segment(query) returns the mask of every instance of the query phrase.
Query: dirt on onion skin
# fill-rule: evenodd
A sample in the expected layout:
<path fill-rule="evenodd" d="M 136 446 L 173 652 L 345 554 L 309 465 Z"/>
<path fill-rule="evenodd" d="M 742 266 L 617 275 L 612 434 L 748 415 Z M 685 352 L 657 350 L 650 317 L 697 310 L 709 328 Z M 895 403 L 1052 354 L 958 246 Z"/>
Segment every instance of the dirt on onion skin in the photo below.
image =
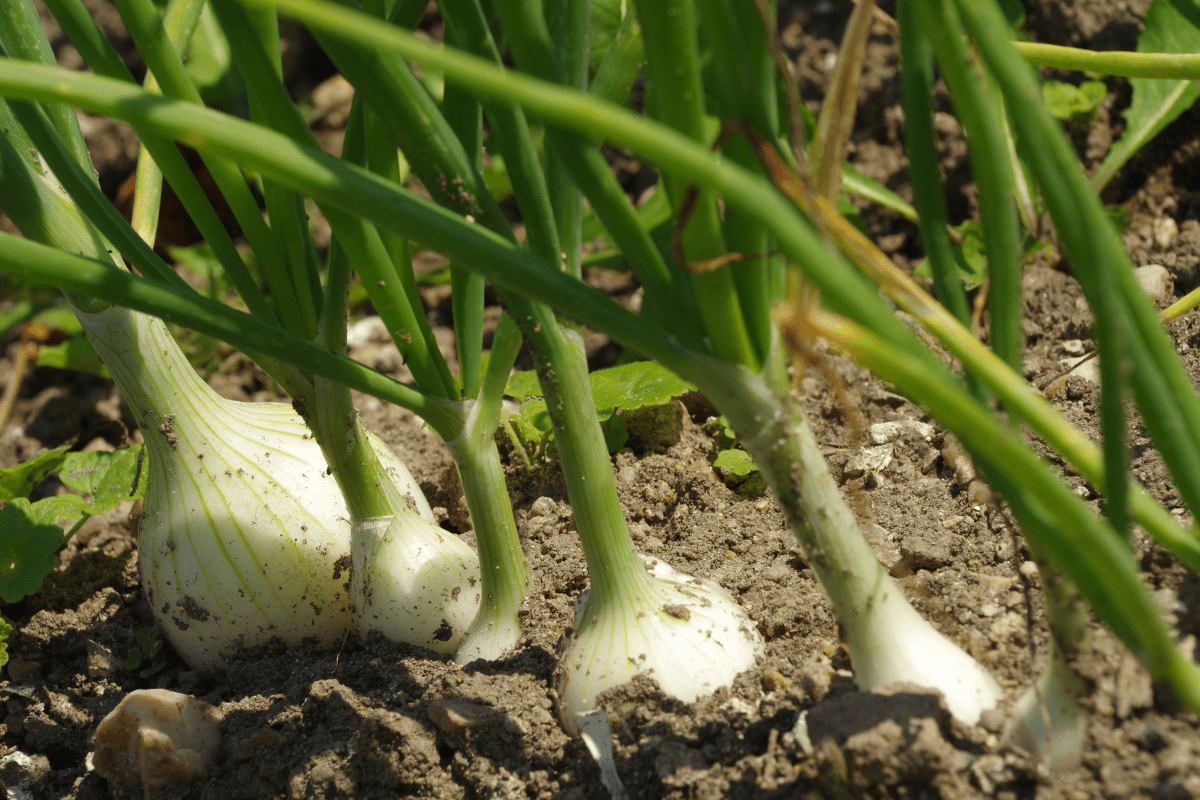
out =
<path fill-rule="evenodd" d="M 588 578 L 561 476 L 550 461 L 527 473 L 502 442 L 509 461 L 509 488 L 532 578 L 520 648 L 507 659 L 462 667 L 418 649 L 350 635 L 332 649 L 260 647 L 221 676 L 191 672 L 161 640 L 138 583 L 134 510 L 128 504 L 89 522 L 66 547 L 41 593 L 0 609 L 15 627 L 0 685 L 0 783 L 36 798 L 110 798 L 111 788 L 87 768 L 91 736 L 100 719 L 132 689 L 157 686 L 188 692 L 218 707 L 223 715 L 221 757 L 210 777 L 169 795 L 190 798 L 541 798 L 603 800 L 609 796 L 581 741 L 564 735 L 555 717 L 550 685 L 556 649 Z M 1000 743 L 1003 707 L 970 728 L 951 720 L 935 695 L 904 685 L 871 695 L 858 692 L 829 607 L 769 496 L 741 499 L 714 472 L 715 434 L 701 426 L 713 409 L 687 397 L 679 441 L 654 452 L 620 451 L 612 463 L 636 548 L 685 572 L 717 580 L 744 605 L 766 640 L 766 655 L 730 688 L 688 705 L 664 697 L 646 677 L 606 695 L 618 771 L 631 797 L 683 799 L 817 797 L 1200 798 L 1200 720 L 1177 705 L 1113 637 L 1097 625 L 1076 667 L 1091 681 L 1087 744 L 1079 769 L 1051 776 L 1025 753 Z M 814 431 L 869 541 L 922 614 L 991 669 L 1012 703 L 1044 667 L 1048 635 L 1037 580 L 1006 514 L 972 499 L 943 457 L 940 430 L 928 439 L 911 427 L 866 460 L 862 428 L 823 372 L 813 369 L 799 380 Z M 1113 180 L 1104 197 L 1134 213 L 1125 241 L 1136 263 L 1167 265 L 1178 297 L 1200 283 L 1200 214 L 1194 180 L 1199 144 L 1194 110 L 1171 126 Z M 65 442 L 110 448 L 136 427 L 110 383 L 76 374 L 39 370 L 24 379 L 14 416 L 0 435 L 0 467 Z M 1025 272 L 1026 377 L 1032 379 L 1091 349 L 1090 315 L 1064 265 L 1041 259 Z M 908 196 L 894 39 L 877 28 L 871 38 L 851 159 L 870 176 Z M 406 459 L 447 529 L 471 539 L 457 478 L 445 446 L 410 414 L 359 395 L 363 418 Z M 1028 28 L 1039 42 L 1133 50 L 1144 2 L 1042 0 L 1028 4 Z M 813 105 L 823 92 L 848 9 L 840 4 L 783 3 L 783 39 L 797 64 L 802 94 Z M 1151 589 L 1184 638 L 1200 636 L 1200 581 L 1136 530 L 1133 543 Z M 928 418 L 860 368 L 832 354 L 828 361 L 867 425 Z M 955 222 L 975 213 L 966 152 L 948 100 L 939 92 L 937 121 L 947 192 Z M 1129 84 L 1109 78 L 1110 97 L 1094 123 L 1070 133 L 1089 169 L 1119 135 Z M 1160 460 L 1137 424 L 1132 428 L 1133 475 L 1186 524 L 1191 523 Z M 869 207 L 863 215 L 877 242 L 902 265 L 921 258 L 913 226 Z M 1075 376 L 1052 398 L 1056 407 L 1095 439 L 1096 387 Z M 231 361 L 211 382 L 233 399 L 271 399 L 268 381 L 245 361 Z M 1200 319 L 1193 311 L 1171 329 L 1192 378 L 1200 381 Z M 369 343 L 351 355 L 401 377 L 404 368 L 385 347 Z M 1098 508 L 1096 493 L 1069 470 L 1065 479 Z M 425 292 L 436 325 L 445 300 L 435 288 Z M 16 344 L 9 341 L 0 381 L 8 381 Z M 50 480 L 37 490 L 44 495 L 61 490 Z M 606 352 L 603 339 L 591 338 L 594 353 Z"/>

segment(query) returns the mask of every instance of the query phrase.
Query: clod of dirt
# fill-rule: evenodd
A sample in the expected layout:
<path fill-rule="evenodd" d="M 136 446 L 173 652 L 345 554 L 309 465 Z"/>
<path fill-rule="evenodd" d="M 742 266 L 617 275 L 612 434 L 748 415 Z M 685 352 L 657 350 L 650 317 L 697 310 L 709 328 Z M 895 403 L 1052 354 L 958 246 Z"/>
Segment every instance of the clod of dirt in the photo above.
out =
<path fill-rule="evenodd" d="M 684 408 L 680 403 L 672 401 L 661 405 L 624 410 L 620 412 L 628 427 L 629 435 L 629 446 L 637 452 L 661 452 L 679 443 L 682 435 Z"/>
<path fill-rule="evenodd" d="M 37 796 L 51 769 L 48 758 L 40 754 L 30 755 L 17 751 L 0 758 L 0 791 L 6 792 L 6 796 L 12 800 L 23 800 Z"/>
<path fill-rule="evenodd" d="M 959 548 L 958 536 L 944 530 L 929 529 L 915 532 L 902 543 L 900 550 L 902 558 L 912 572 L 923 569 L 933 572 L 952 563 Z"/>
<path fill-rule="evenodd" d="M 155 800 L 171 785 L 188 783 L 206 774 L 213 763 L 220 745 L 220 733 L 214 707 L 191 696 L 160 689 L 131 691 L 101 722 L 95 736 L 96 746 L 93 761 L 96 772 L 111 783 L 131 788 L 141 785 L 146 800 Z"/>

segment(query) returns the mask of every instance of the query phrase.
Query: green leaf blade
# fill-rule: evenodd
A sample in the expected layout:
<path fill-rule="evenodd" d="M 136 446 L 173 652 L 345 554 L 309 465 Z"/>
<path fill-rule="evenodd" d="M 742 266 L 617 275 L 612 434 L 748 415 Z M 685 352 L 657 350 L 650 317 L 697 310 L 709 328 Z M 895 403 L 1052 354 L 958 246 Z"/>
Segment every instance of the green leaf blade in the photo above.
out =
<path fill-rule="evenodd" d="M 696 388 L 656 362 L 641 361 L 596 371 L 591 376 L 593 394 L 598 409 L 610 405 L 616 408 L 631 410 L 647 406 L 661 405 Z"/>
<path fill-rule="evenodd" d="M 67 457 L 69 447 L 63 447 L 52 450 L 44 450 L 26 461 L 13 467 L 0 470 L 0 502 L 8 502 L 20 498 L 27 498 L 37 484 L 48 475 L 59 468 Z"/>
<path fill-rule="evenodd" d="M 4 535 L 0 540 L 0 598 L 9 603 L 15 603 L 39 590 L 45 577 L 53 570 L 56 564 L 55 554 L 62 542 L 63 532 L 57 526 L 34 520 L 28 500 L 19 497 L 0 509 L 0 530 L 4 530 Z"/>
<path fill-rule="evenodd" d="M 1125 115 L 1127 125 L 1122 137 L 1112 148 L 1092 178 L 1092 184 L 1096 191 L 1102 190 L 1122 166 L 1148 142 L 1200 98 L 1200 82 L 1136 78 L 1131 80 L 1132 102 Z M 1145 28 L 1138 40 L 1138 53 L 1192 53 L 1200 51 L 1200 4 L 1194 0 L 1154 0 L 1144 18 Z"/>
<path fill-rule="evenodd" d="M 741 477 L 745 477 L 759 470 L 758 465 L 746 451 L 739 449 L 728 449 L 720 452 L 714 462 L 714 468 L 728 470 L 730 474 Z"/>
<path fill-rule="evenodd" d="M 92 500 L 84 507 L 83 512 L 91 515 L 102 514 L 116 507 L 121 501 L 136 499 L 145 494 L 145 481 L 140 481 L 133 492 L 140 447 L 128 447 L 112 452 L 73 453 L 67 459 L 60 472 L 60 480 L 68 487 L 93 496 Z"/>

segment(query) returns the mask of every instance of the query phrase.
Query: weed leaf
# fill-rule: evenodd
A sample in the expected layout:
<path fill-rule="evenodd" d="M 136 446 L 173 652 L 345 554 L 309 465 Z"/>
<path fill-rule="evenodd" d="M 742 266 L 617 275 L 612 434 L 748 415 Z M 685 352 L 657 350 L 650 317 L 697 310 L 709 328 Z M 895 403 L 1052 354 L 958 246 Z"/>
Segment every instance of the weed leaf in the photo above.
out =
<path fill-rule="evenodd" d="M 84 507 L 83 512 L 92 515 L 106 513 L 123 500 L 136 499 L 144 495 L 145 489 L 144 475 L 137 488 L 137 492 L 131 495 L 140 447 L 132 446 L 109 453 L 105 452 L 71 453 L 60 471 L 60 480 L 67 486 L 78 491 L 92 495 L 92 500 Z"/>
<path fill-rule="evenodd" d="M 1046 81 L 1043 85 L 1043 94 L 1046 108 L 1055 118 L 1063 120 L 1088 120 L 1107 97 L 1107 86 L 1101 81 L 1086 81 L 1078 86 L 1058 81 Z"/>
<path fill-rule="evenodd" d="M 7 640 L 12 631 L 12 627 L 0 617 L 0 667 L 4 666 L 8 663 Z"/>
<path fill-rule="evenodd" d="M 759 470 L 758 465 L 745 450 L 738 449 L 720 451 L 714 463 L 714 467 L 727 470 L 731 474 L 737 476 L 747 476 Z"/>
<path fill-rule="evenodd" d="M 1126 128 L 1122 137 L 1110 151 L 1092 179 L 1093 186 L 1099 192 L 1123 165 L 1149 141 L 1200 97 L 1200 82 L 1138 78 L 1131 80 L 1132 102 L 1125 114 Z M 1192 53 L 1200 51 L 1200 3 L 1195 0 L 1154 0 L 1144 17 L 1144 29 L 1138 40 L 1138 51 L 1149 53 Z"/>
<path fill-rule="evenodd" d="M 592 373 L 592 389 L 595 402 L 598 410 L 608 406 L 629 410 L 649 406 L 661 405 L 696 388 L 658 363 L 645 361 L 626 364 Z"/>
<path fill-rule="evenodd" d="M 53 450 L 44 450 L 23 463 L 0 471 L 0 502 L 6 502 L 19 498 L 27 498 L 35 486 L 48 475 L 59 468 L 67 457 L 69 447 L 63 447 Z"/>
<path fill-rule="evenodd" d="M 81 334 L 70 338 L 60 344 L 41 347 L 36 363 L 38 367 L 72 370 L 98 376 L 106 379 L 111 377 L 89 340 Z"/>
<path fill-rule="evenodd" d="M 55 525 L 35 521 L 32 517 L 30 503 L 24 498 L 16 498 L 0 509 L 0 530 L 4 531 L 4 536 L 0 538 L 0 598 L 9 603 L 14 603 L 39 590 L 45 577 L 56 565 L 55 553 L 62 542 L 63 531 Z"/>

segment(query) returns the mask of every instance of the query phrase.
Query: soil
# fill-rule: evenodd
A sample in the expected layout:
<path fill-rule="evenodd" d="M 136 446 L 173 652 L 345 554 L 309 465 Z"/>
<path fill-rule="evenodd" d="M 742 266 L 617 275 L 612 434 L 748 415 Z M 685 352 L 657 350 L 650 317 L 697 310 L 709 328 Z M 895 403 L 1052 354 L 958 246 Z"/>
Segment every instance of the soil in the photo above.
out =
<path fill-rule="evenodd" d="M 461 667 L 422 650 L 349 634 L 335 649 L 266 649 L 214 677 L 190 671 L 166 645 L 131 671 L 128 656 L 159 636 L 139 585 L 134 510 L 127 505 L 89 522 L 69 543 L 40 593 L 0 611 L 15 625 L 1 682 L 0 779 L 12 798 L 108 798 L 140 795 L 109 785 L 90 768 L 91 737 L 100 719 L 134 688 L 163 687 L 191 694 L 215 706 L 222 720 L 220 757 L 206 778 L 160 795 L 194 798 L 424 797 L 601 800 L 610 796 L 582 740 L 565 735 L 554 715 L 549 687 L 556 649 L 588 578 L 562 481 L 552 458 L 526 472 L 504 440 L 510 491 L 534 585 L 522 613 L 525 635 L 516 653 L 499 661 Z M 689 705 L 667 698 L 646 678 L 606 698 L 617 770 L 630 797 L 679 799 L 817 797 L 1200 798 L 1200 720 L 1180 708 L 1110 633 L 1095 625 L 1079 668 L 1089 679 L 1087 744 L 1080 767 L 1057 775 L 999 738 L 1003 709 L 970 728 L 950 719 L 937 697 L 906 686 L 860 694 L 829 607 L 769 495 L 739 497 L 711 466 L 718 445 L 704 397 L 682 398 L 678 441 L 617 452 L 612 463 L 637 549 L 685 572 L 715 579 L 740 601 L 766 639 L 765 657 L 731 687 Z M 865 454 L 862 427 L 828 379 L 835 375 L 866 423 L 934 421 L 862 369 L 831 353 L 829 367 L 802 376 L 803 397 L 814 431 L 878 555 L 923 615 L 992 670 L 1011 703 L 1043 669 L 1048 638 L 1037 581 L 1018 533 L 948 461 L 942 436 L 905 423 L 884 447 Z M 1104 198 L 1133 212 L 1126 242 L 1137 264 L 1160 263 L 1172 272 L 1175 298 L 1200 283 L 1200 216 L 1194 182 L 1200 138 L 1193 110 L 1122 171 Z M 24 377 L 14 415 L 0 435 L 0 468 L 60 444 L 109 449 L 135 427 L 112 384 L 80 374 L 41 369 Z M 1032 379 L 1091 349 L 1089 311 L 1065 266 L 1042 259 L 1026 272 L 1026 375 Z M 871 37 L 851 158 L 860 170 L 907 194 L 894 38 L 878 27 Z M 410 413 L 358 396 L 362 417 L 406 460 L 448 529 L 470 541 L 470 526 L 446 447 Z M 1028 2 L 1028 29 L 1036 41 L 1132 50 L 1146 1 Z M 847 11 L 843 3 L 796 3 L 784 9 L 783 33 L 808 103 L 823 93 Z M 1134 541 L 1147 581 L 1183 638 L 1200 636 L 1200 581 L 1140 534 Z M 1093 168 L 1119 132 L 1128 83 L 1109 78 L 1110 97 L 1094 122 L 1070 130 L 1086 165 Z M 974 211 L 965 154 L 948 102 L 939 96 L 948 195 L 960 220 Z M 1135 426 L 1133 474 L 1170 510 L 1190 522 L 1156 454 Z M 232 355 L 212 377 L 213 386 L 234 400 L 270 399 L 269 383 L 249 362 Z M 912 226 L 880 211 L 863 210 L 875 238 L 902 264 L 920 258 Z M 1096 386 L 1074 375 L 1052 401 L 1089 435 L 1095 436 Z M 1200 319 L 1193 311 L 1171 329 L 1193 379 L 1200 382 Z M 351 355 L 390 374 L 403 375 L 398 359 L 369 335 L 369 322 Z M 446 325 L 445 293 L 435 287 L 425 292 L 434 324 Z M 630 281 L 607 273 L 594 277 L 617 295 L 633 291 Z M 119 184 L 123 146 L 100 169 Z M 17 342 L 9 341 L 0 381 L 10 381 Z M 1068 471 L 1079 495 L 1099 503 L 1090 486 Z M 597 359 L 612 358 L 601 342 L 593 349 Z"/>

